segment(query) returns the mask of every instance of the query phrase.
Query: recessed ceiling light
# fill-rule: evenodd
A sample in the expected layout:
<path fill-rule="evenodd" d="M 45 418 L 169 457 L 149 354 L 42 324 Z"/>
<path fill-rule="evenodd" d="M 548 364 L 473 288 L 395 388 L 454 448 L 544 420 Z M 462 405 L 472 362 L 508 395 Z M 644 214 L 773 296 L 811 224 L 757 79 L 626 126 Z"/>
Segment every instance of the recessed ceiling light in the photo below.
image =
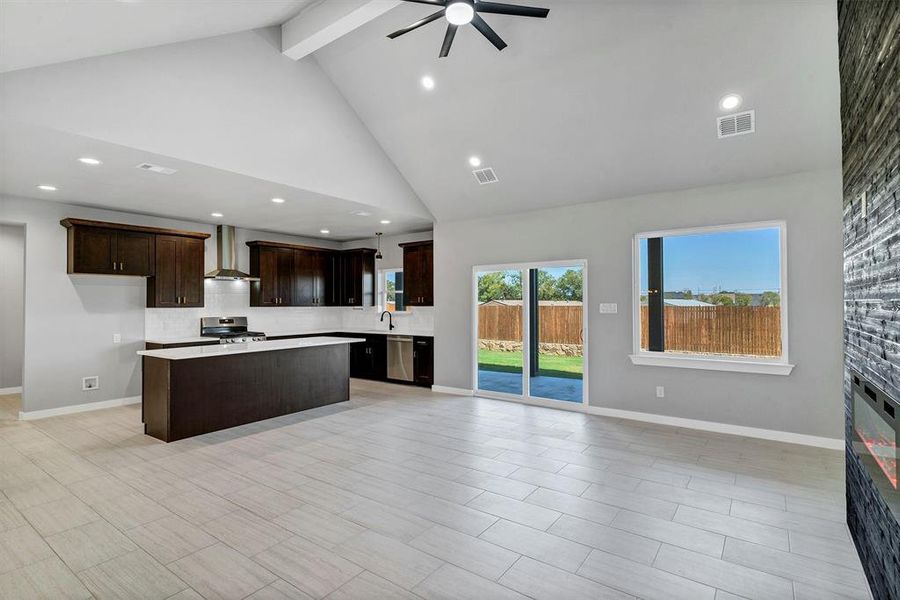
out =
<path fill-rule="evenodd" d="M 330 230 L 326 229 L 321 229 L 320 232 L 322 234 L 329 234 L 330 232 Z"/>
<path fill-rule="evenodd" d="M 224 215 L 221 213 L 217 212 L 213 212 L 210 216 L 214 218 L 222 218 Z"/>
<path fill-rule="evenodd" d="M 386 225 L 386 224 L 390 224 L 392 222 L 389 220 L 381 220 L 380 223 Z"/>
<path fill-rule="evenodd" d="M 742 102 L 741 96 L 736 94 L 728 94 L 721 98 L 720 103 L 720 108 L 724 110 L 731 110 L 736 108 L 740 106 Z"/>
<path fill-rule="evenodd" d="M 445 12 L 445 16 L 448 22 L 454 25 L 464 25 L 469 23 L 473 20 L 475 12 L 471 3 L 465 0 L 458 0 L 447 5 Z"/>
<path fill-rule="evenodd" d="M 58 188 L 52 185 L 42 184 L 37 186 L 37 188 L 43 191 L 54 192 L 52 191 L 57 191 Z"/>
<path fill-rule="evenodd" d="M 353 213 L 353 214 L 357 216 L 364 217 L 371 216 L 372 213 L 367 211 L 357 211 Z"/>
<path fill-rule="evenodd" d="M 421 79 L 421 84 L 424 89 L 429 90 L 433 90 L 435 87 L 435 81 L 432 77 L 428 76 L 423 76 Z"/>
<path fill-rule="evenodd" d="M 277 204 L 281 204 L 285 203 L 285 199 L 276 197 L 271 199 L 272 202 Z"/>
<path fill-rule="evenodd" d="M 469 164 L 473 167 L 480 167 L 482 163 L 482 161 L 479 157 L 475 156 L 473 156 L 469 158 Z"/>
<path fill-rule="evenodd" d="M 97 166 L 103 163 L 98 159 L 90 157 L 82 157 L 78 159 L 81 163 L 92 166 Z"/>

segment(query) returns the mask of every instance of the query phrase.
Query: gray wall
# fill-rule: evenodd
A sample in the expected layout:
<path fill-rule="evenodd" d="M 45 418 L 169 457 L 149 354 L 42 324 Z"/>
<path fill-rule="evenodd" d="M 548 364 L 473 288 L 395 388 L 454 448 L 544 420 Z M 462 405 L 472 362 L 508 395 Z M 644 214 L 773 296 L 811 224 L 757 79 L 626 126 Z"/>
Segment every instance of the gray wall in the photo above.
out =
<path fill-rule="evenodd" d="M 0 389 L 20 387 L 22 380 L 22 370 L 24 350 L 24 271 L 25 249 L 25 231 L 24 226 L 0 225 Z"/>
<path fill-rule="evenodd" d="M 588 304 L 590 405 L 835 438 L 843 438 L 841 387 L 842 332 L 841 237 L 841 172 L 838 166 L 830 170 L 728 185 L 650 195 L 514 215 L 453 222 L 439 222 L 435 227 L 435 295 L 436 385 L 472 389 L 472 266 L 545 260 L 586 259 L 588 264 Z M 632 352 L 632 237 L 638 232 L 672 228 L 759 221 L 784 219 L 787 223 L 790 361 L 797 365 L 790 377 L 631 365 L 628 355 Z M 618 302 L 618 315 L 599 314 L 598 303 Z M 655 398 L 656 385 L 665 385 L 666 398 Z"/>
<path fill-rule="evenodd" d="M 67 275 L 66 270 L 66 230 L 58 223 L 62 218 L 73 217 L 134 224 L 177 228 L 214 234 L 206 242 L 206 270 L 212 270 L 216 260 L 214 226 L 76 206 L 34 199 L 0 197 L 0 221 L 26 224 L 25 343 L 23 378 L 23 411 L 33 411 L 136 396 L 141 394 L 141 373 L 139 357 L 134 353 L 143 348 L 146 296 L 146 280 L 142 278 L 83 275 Z M 253 238 L 337 248 L 340 243 L 238 229 L 237 236 L 239 269 L 249 270 L 249 252 L 244 242 Z M 100 389 L 85 392 L 81 390 L 82 376 L 100 375 Z M 122 334 L 121 344 L 112 344 L 113 333 Z"/>

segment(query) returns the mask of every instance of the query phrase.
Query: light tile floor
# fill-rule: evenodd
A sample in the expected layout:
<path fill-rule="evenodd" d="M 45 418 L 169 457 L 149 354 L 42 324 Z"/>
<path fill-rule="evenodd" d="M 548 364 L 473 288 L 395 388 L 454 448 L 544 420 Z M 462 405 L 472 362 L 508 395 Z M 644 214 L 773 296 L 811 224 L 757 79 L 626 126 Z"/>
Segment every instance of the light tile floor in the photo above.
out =
<path fill-rule="evenodd" d="M 844 521 L 842 453 L 680 429 L 483 399 L 446 396 L 415 388 L 353 381 L 352 401 L 167 445 L 142 434 L 139 406 L 131 406 L 28 422 L 15 421 L 18 397 L 0 397 L 0 598 L 316 599 L 449 598 L 561 600 L 606 598 L 687 599 L 870 598 Z"/>

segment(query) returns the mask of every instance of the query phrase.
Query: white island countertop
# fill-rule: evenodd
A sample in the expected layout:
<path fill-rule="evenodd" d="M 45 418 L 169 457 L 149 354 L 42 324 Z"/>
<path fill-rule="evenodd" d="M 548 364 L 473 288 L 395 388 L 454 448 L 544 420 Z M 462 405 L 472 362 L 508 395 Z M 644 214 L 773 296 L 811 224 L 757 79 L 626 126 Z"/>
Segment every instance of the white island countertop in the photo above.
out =
<path fill-rule="evenodd" d="M 259 352 L 294 349 L 322 346 L 364 342 L 365 340 L 358 338 L 332 337 L 323 336 L 317 337 L 251 342 L 240 344 L 221 344 L 164 349 L 137 351 L 138 355 L 169 360 L 179 360 Z"/>
<path fill-rule="evenodd" d="M 292 330 L 284 331 L 265 331 L 268 338 L 309 335 L 326 335 L 332 333 L 365 334 L 373 334 L 403 336 L 412 336 L 433 337 L 433 331 L 428 329 L 415 329 L 399 326 L 389 332 L 386 326 L 382 329 L 370 328 L 339 328 L 299 331 Z M 164 345 L 196 343 L 208 343 L 213 344 L 217 343 L 217 337 L 189 336 L 178 338 L 174 337 L 164 338 L 164 337 L 145 339 L 145 343 Z"/>

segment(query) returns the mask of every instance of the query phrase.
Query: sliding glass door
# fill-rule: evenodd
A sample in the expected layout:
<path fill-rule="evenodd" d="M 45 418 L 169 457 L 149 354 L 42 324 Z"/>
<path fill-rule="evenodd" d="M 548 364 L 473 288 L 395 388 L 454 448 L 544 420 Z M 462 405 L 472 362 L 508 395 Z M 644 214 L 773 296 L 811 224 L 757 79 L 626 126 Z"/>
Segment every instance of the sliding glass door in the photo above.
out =
<path fill-rule="evenodd" d="M 523 378 L 524 368 L 523 304 L 522 270 L 496 270 L 475 273 L 478 299 L 477 387 L 481 390 L 518 395 L 522 395 L 524 388 Z"/>
<path fill-rule="evenodd" d="M 528 271 L 532 288 L 530 310 L 529 338 L 531 346 L 529 371 L 530 381 L 530 395 L 534 397 L 580 403 L 583 399 L 584 348 L 583 299 L 583 265 L 563 265 L 559 266 L 533 268 Z"/>
<path fill-rule="evenodd" d="M 583 403 L 586 397 L 585 378 L 584 261 L 571 261 L 476 268 L 474 275 L 476 338 L 475 376 L 477 391 L 534 399 Z"/>

